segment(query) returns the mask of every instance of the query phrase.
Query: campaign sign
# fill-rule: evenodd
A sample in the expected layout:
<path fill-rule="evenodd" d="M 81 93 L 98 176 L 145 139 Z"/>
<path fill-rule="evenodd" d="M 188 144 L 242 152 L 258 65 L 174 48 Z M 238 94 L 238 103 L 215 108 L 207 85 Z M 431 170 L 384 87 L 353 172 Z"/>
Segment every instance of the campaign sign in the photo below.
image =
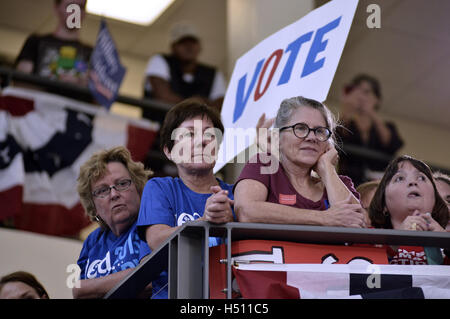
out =
<path fill-rule="evenodd" d="M 302 18 L 265 39 L 237 60 L 226 93 L 221 114 L 225 130 L 216 165 L 214 171 L 216 172 L 246 148 L 254 141 L 256 134 L 255 126 L 260 116 L 264 113 L 269 117 L 274 117 L 282 100 L 297 96 L 302 96 L 324 102 L 326 98 L 341 56 L 359 0 L 334 0 L 311 12 Z"/>
<path fill-rule="evenodd" d="M 109 109 L 111 105 L 115 100 L 118 94 L 118 92 L 126 70 L 121 64 L 118 53 L 110 33 L 104 20 L 102 19 L 95 47 L 91 56 L 91 69 L 89 79 L 89 87 L 97 102 Z"/>

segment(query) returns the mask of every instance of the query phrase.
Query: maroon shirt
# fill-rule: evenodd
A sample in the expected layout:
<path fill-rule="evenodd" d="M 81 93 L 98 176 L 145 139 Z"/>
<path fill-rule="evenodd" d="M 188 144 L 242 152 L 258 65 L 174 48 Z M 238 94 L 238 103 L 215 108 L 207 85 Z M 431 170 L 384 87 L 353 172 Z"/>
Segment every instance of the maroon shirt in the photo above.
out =
<path fill-rule="evenodd" d="M 286 205 L 302 209 L 317 210 L 325 210 L 329 208 L 328 198 L 326 189 L 325 188 L 322 198 L 316 202 L 304 197 L 295 190 L 288 178 L 284 169 L 280 163 L 276 172 L 272 174 L 261 174 L 261 168 L 265 166 L 270 168 L 270 162 L 268 163 L 263 158 L 263 163 L 259 157 L 253 158 L 246 164 L 233 188 L 233 193 L 236 186 L 241 180 L 250 179 L 258 181 L 265 185 L 268 190 L 268 195 L 265 201 L 269 202 Z M 340 178 L 346 186 L 354 195 L 359 201 L 360 195 L 355 189 L 352 181 L 349 177 L 339 175 Z M 271 160 L 275 160 L 277 159 L 271 156 Z"/>

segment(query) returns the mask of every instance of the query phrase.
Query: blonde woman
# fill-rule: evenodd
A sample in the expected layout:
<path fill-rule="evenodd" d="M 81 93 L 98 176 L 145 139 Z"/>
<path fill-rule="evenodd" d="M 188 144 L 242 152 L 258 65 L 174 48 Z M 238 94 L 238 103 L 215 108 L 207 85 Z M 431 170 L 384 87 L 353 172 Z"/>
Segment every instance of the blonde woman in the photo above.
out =
<path fill-rule="evenodd" d="M 80 288 L 73 288 L 73 294 L 75 298 L 101 298 L 130 272 L 139 262 L 140 248 L 141 242 L 137 234 L 136 226 L 142 193 L 144 186 L 152 172 L 145 169 L 143 164 L 133 161 L 128 150 L 122 146 L 95 153 L 80 169 L 80 174 L 78 180 L 78 191 L 81 202 L 88 216 L 99 223 L 100 227 L 93 231 L 84 242 L 77 264 L 81 267 Z"/>

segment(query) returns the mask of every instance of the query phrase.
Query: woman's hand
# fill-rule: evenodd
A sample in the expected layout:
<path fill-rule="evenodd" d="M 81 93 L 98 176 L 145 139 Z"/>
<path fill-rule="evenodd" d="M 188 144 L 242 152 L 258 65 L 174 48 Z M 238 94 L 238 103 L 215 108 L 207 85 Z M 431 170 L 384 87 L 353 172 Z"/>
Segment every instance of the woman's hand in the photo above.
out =
<path fill-rule="evenodd" d="M 218 224 L 222 223 L 233 222 L 234 220 L 231 206 L 235 203 L 228 196 L 228 190 L 223 190 L 218 186 L 212 186 L 211 190 L 213 194 L 208 198 L 205 205 L 205 209 L 203 219 L 209 222 Z"/>
<path fill-rule="evenodd" d="M 423 231 L 427 231 L 428 230 L 428 226 L 427 221 L 424 217 L 423 213 L 422 215 L 417 209 L 412 215 L 406 217 L 401 224 L 399 228 L 401 230 Z"/>
<path fill-rule="evenodd" d="M 328 226 L 341 226 L 345 227 L 366 228 L 367 226 L 366 222 L 366 218 L 364 210 L 360 204 L 356 204 L 352 203 L 350 194 L 347 199 L 337 202 L 324 212 L 324 220 L 323 225 Z"/>
<path fill-rule="evenodd" d="M 329 169 L 335 170 L 335 166 L 337 165 L 339 158 L 338 153 L 334 146 L 330 143 L 329 143 L 326 149 L 326 150 L 319 158 L 316 165 L 315 165 L 314 169 L 321 178 L 324 179 L 325 175 L 331 170 Z"/>
<path fill-rule="evenodd" d="M 271 153 L 271 132 L 270 128 L 273 124 L 276 118 L 266 119 L 265 113 L 263 113 L 259 119 L 256 125 L 256 141 L 258 149 L 262 151 L 264 153 Z"/>
<path fill-rule="evenodd" d="M 436 220 L 435 221 L 431 215 L 431 213 L 427 213 L 423 214 L 423 217 L 426 221 L 428 229 L 426 230 L 431 231 L 435 231 L 446 232 L 446 231 Z"/>

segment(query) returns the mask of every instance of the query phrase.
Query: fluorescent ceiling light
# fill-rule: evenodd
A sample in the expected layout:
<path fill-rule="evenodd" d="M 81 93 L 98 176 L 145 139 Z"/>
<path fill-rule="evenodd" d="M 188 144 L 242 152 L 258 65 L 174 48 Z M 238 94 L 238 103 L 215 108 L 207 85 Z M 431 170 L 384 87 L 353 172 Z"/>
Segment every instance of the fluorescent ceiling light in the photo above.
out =
<path fill-rule="evenodd" d="M 89 13 L 119 20 L 131 23 L 143 25 L 149 25 L 155 21 L 175 0 L 88 0 L 86 10 Z"/>

